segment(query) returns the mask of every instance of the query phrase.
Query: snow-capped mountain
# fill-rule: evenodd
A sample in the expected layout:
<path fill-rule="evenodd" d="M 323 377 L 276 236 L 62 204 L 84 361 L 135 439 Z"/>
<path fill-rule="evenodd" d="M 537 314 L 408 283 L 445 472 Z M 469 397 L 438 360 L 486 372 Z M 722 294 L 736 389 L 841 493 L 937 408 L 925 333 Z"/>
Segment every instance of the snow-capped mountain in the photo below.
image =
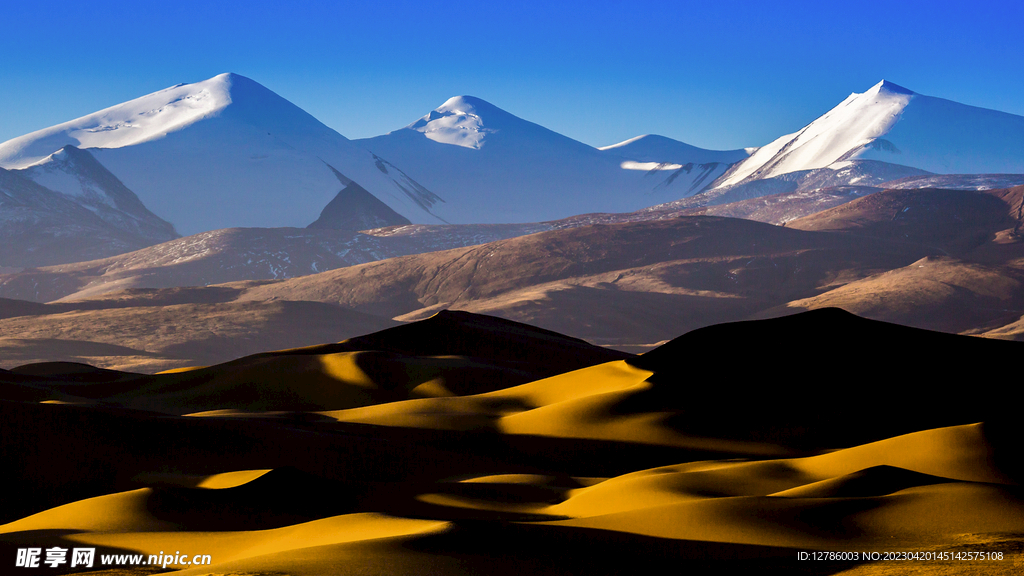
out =
<path fill-rule="evenodd" d="M 18 172 L 40 185 L 59 193 L 88 209 L 113 227 L 138 236 L 154 244 L 178 237 L 172 225 L 150 212 L 133 192 L 94 158 L 89 152 L 67 145 L 44 159 Z"/>
<path fill-rule="evenodd" d="M 405 217 L 390 224 L 407 222 L 436 223 L 443 221 L 431 212 L 443 200 L 408 177 L 388 161 L 367 152 L 278 95 L 250 79 L 234 74 L 222 74 L 206 81 L 179 85 L 0 144 L 0 168 L 25 168 L 42 161 L 68 144 L 88 150 L 151 210 L 185 234 L 234 226 L 304 226 L 318 219 L 323 209 L 354 181 L 382 206 L 376 205 L 378 214 L 395 212 Z"/>
<path fill-rule="evenodd" d="M 799 171 L 826 168 L 843 169 L 850 160 L 873 160 L 910 167 L 939 174 L 1024 173 L 1024 117 L 961 104 L 944 99 L 921 95 L 887 81 L 883 81 L 861 94 L 853 93 L 837 106 L 796 133 L 783 136 L 760 148 L 716 183 L 716 187 L 725 187 Z"/>
<path fill-rule="evenodd" d="M 597 149 L 515 116 L 477 97 L 457 96 L 406 127 L 376 138 L 350 141 L 262 85 L 238 75 L 224 74 L 205 81 L 180 85 L 0 144 L 0 232 L 11 255 L 0 266 L 31 266 L 112 255 L 188 234 L 232 227 L 304 227 L 352 232 L 397 225 L 546 223 L 579 215 L 578 222 L 599 222 L 603 213 L 631 213 L 651 207 L 654 212 L 725 203 L 776 193 L 808 193 L 827 188 L 878 187 L 888 182 L 942 182 L 945 187 L 981 177 L 986 182 L 1008 182 L 1007 173 L 1024 174 L 1024 117 L 977 108 L 919 94 L 884 81 L 862 94 L 854 94 L 800 131 L 758 148 L 721 151 L 705 150 L 652 134 Z"/>
<path fill-rule="evenodd" d="M 628 212 L 675 197 L 694 195 L 721 175 L 733 163 L 747 156 L 743 151 L 710 152 L 662 137 L 646 136 L 604 149 L 595 148 L 518 117 L 474 96 L 457 96 L 406 127 L 381 136 L 353 141 L 401 166 L 412 177 L 447 200 L 436 212 L 451 222 L 523 222 L 551 220 L 588 212 Z"/>
<path fill-rule="evenodd" d="M 67 146 L 28 168 L 20 170 L 0 170 L 0 267 L 27 267 L 61 264 L 110 256 L 161 243 L 178 237 L 173 227 L 147 210 L 135 195 L 88 153 L 71 146 Z"/>

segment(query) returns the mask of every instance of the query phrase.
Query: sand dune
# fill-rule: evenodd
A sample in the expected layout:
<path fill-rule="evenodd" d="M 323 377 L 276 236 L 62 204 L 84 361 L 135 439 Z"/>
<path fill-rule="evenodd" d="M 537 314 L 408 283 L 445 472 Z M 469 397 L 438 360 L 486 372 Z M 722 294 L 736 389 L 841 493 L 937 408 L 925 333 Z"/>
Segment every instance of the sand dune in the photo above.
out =
<path fill-rule="evenodd" d="M 776 319 L 719 325 L 690 332 L 638 358 L 505 320 L 454 312 L 337 343 L 261 354 L 206 368 L 149 376 L 57 363 L 1 372 L 2 460 L 8 487 L 22 497 L 3 501 L 0 548 L 9 559 L 22 547 L 97 547 L 97 559 L 112 554 L 211 556 L 211 566 L 173 565 L 182 574 L 508 574 L 625 573 L 664 563 L 701 574 L 732 570 L 777 573 L 883 573 L 895 564 L 864 559 L 802 563 L 798 552 L 960 551 L 1001 553 L 1003 557 L 959 565 L 948 559 L 918 561 L 920 570 L 965 568 L 1006 575 L 1019 568 L 1024 506 L 1018 392 L 981 378 L 982 368 L 1011 364 L 1020 344 L 936 333 L 858 318 L 840 310 L 826 309 Z M 942 393 L 936 382 L 971 381 L 957 398 Z M 762 376 L 781 362 L 786 377 L 768 383 Z M 128 574 L 152 573 L 151 566 L 119 566 Z M 822 394 L 824 380 L 849 398 Z M 929 350 L 924 358 L 901 350 Z M 843 375 L 828 374 L 840 362 Z"/>

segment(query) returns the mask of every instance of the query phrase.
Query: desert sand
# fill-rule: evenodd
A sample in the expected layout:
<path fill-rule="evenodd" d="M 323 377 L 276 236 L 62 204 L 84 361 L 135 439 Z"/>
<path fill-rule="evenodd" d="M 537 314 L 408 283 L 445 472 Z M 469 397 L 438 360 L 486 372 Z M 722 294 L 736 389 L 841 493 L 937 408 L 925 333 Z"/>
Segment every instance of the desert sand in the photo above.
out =
<path fill-rule="evenodd" d="M 82 364 L 46 363 L 0 371 L 2 450 L 8 495 L 0 511 L 0 551 L 10 573 L 152 574 L 163 566 L 127 565 L 133 556 L 210 557 L 210 565 L 167 565 L 181 574 L 637 574 L 667 569 L 696 573 L 865 574 L 1018 574 L 1024 567 L 1024 505 L 1020 392 L 1005 371 L 1022 352 L 1020 343 L 945 334 L 868 320 L 831 307 L 781 318 L 717 325 L 693 331 L 639 356 L 598 347 L 546 330 L 469 312 L 450 312 L 341 342 L 258 354 L 222 364 L 150 375 L 96 369 Z M 18 548 L 96 548 L 94 567 L 15 568 Z"/>

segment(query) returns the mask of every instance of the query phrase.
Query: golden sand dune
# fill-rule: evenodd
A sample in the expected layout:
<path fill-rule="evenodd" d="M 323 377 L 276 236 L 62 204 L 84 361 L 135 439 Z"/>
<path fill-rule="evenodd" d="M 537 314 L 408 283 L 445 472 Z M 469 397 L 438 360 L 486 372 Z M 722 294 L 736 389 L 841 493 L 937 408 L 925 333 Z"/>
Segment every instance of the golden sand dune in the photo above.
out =
<path fill-rule="evenodd" d="M 772 494 L 774 496 L 783 496 L 793 498 L 824 498 L 869 497 L 887 495 L 907 488 L 948 482 L 946 479 L 886 465 L 880 465 L 841 476 L 807 484 Z"/>
<path fill-rule="evenodd" d="M 151 489 L 140 489 L 132 491 L 95 497 L 50 509 L 17 521 L 0 526 L 0 534 L 37 530 L 55 529 L 92 532 L 174 531 L 178 529 L 175 523 L 155 518 L 146 507 L 152 494 Z"/>
<path fill-rule="evenodd" d="M 904 488 L 954 481 L 994 484 L 1014 484 L 992 461 L 993 448 L 981 425 L 976 424 L 923 431 L 869 444 L 805 458 L 737 462 L 717 461 L 696 462 L 641 471 L 621 476 L 575 492 L 567 501 L 552 507 L 550 512 L 576 516 L 602 514 L 665 504 L 674 499 L 697 499 L 746 496 L 781 496 L 797 498 L 826 497 L 864 497 L 895 492 Z"/>
<path fill-rule="evenodd" d="M 750 496 L 695 500 L 600 516 L 561 521 L 564 525 L 606 529 L 665 538 L 810 549 L 829 549 L 852 550 L 897 546 L 918 546 L 943 541 L 952 541 L 955 536 L 966 533 L 996 533 L 1017 531 L 1024 520 L 1024 505 L 1020 500 L 1019 491 L 984 485 L 954 483 L 911 488 L 886 496 L 818 498 L 786 498 Z"/>
<path fill-rule="evenodd" d="M 1024 503 L 1016 486 L 935 476 L 902 468 L 900 464 L 971 477 L 971 468 L 991 450 L 980 424 L 928 431 L 818 456 L 788 460 L 696 462 L 641 471 L 606 480 L 523 474 L 478 477 L 436 486 L 405 511 L 420 520 L 365 514 L 349 514 L 267 529 L 253 527 L 198 531 L 155 521 L 145 500 L 153 498 L 153 491 L 146 489 L 87 500 L 41 513 L 3 527 L 0 533 L 13 537 L 30 530 L 75 530 L 54 545 L 82 544 L 149 554 L 172 549 L 212 554 L 218 570 L 261 572 L 286 568 L 285 573 L 310 574 L 333 564 L 340 574 L 369 565 L 385 565 L 397 555 L 398 573 L 414 573 L 403 559 L 409 555 L 448 574 L 466 574 L 465 567 L 498 561 L 538 538 L 569 545 L 562 551 L 575 551 L 572 541 L 595 541 L 627 555 L 636 538 L 665 556 L 666 541 L 680 541 L 678 552 L 698 560 L 735 560 L 758 552 L 762 560 L 777 563 L 782 550 L 845 550 L 852 551 L 910 549 L 957 541 L 965 533 L 984 535 L 1014 532 L 1024 521 Z M 468 521 L 501 540 L 480 546 L 476 538 L 453 528 Z M 553 532 L 521 532 L 507 522 L 535 522 Z M 922 463 L 922 452 L 945 448 L 953 455 L 933 454 L 940 464 Z M 195 521 L 211 512 L 207 508 L 186 514 Z M 465 561 L 448 567 L 451 556 Z M 579 530 L 600 530 L 600 537 Z M 46 544 L 52 539 L 39 537 L 35 541 Z"/>
<path fill-rule="evenodd" d="M 193 475 L 170 473 L 145 473 L 137 475 L 134 480 L 147 485 L 168 486 L 178 486 L 190 488 L 222 489 L 235 487 L 245 484 L 270 472 L 270 469 L 264 470 L 241 470 L 209 475 Z"/>
<path fill-rule="evenodd" d="M 202 532 L 142 530 L 113 533 L 89 532 L 70 534 L 59 540 L 53 540 L 54 545 L 68 547 L 94 546 L 99 550 L 115 550 L 122 553 L 138 553 L 143 555 L 184 553 L 190 563 L 196 554 L 209 555 L 215 562 L 214 573 L 221 573 L 222 566 L 246 559 L 256 559 L 256 565 L 260 566 L 262 557 L 283 554 L 302 565 L 317 559 L 318 551 L 327 546 L 347 543 L 393 539 L 442 531 L 448 526 L 445 522 L 390 517 L 377 514 L 349 514 L 267 530 Z M 211 565 L 195 569 L 200 573 L 211 574 Z M 181 570 L 187 566 L 172 564 L 169 568 Z M 257 568 L 256 573 L 266 573 Z M 330 559 L 335 561 L 342 560 L 335 557 Z"/>
<path fill-rule="evenodd" d="M 448 418 L 465 423 L 467 415 L 481 421 L 496 423 L 500 420 L 503 431 L 512 432 L 504 425 L 509 416 L 533 411 L 550 405 L 573 401 L 608 392 L 623 390 L 642 385 L 651 372 L 635 368 L 623 361 L 614 361 L 514 387 L 483 394 L 450 398 L 415 400 L 391 404 L 382 404 L 351 410 L 323 412 L 323 414 L 344 422 L 358 422 L 392 426 L 411 426 L 449 428 Z"/>
<path fill-rule="evenodd" d="M 964 421 L 979 420 L 998 412 L 1009 416 L 1012 410 L 979 393 L 954 403 L 924 393 L 928 388 L 917 383 L 952 376 L 969 378 L 975 363 L 998 362 L 1016 346 L 903 328 L 866 320 L 835 310 L 821 310 L 795 317 L 714 327 L 690 333 L 634 360 L 609 363 L 490 393 L 452 398 L 423 399 L 320 414 L 344 422 L 442 429 L 488 429 L 511 434 L 657 444 L 735 454 L 786 455 L 783 447 L 832 448 Z M 796 350 L 806 370 L 826 372 L 842 352 L 870 346 L 883 350 L 901 349 L 909 337 L 950 362 L 946 366 L 903 362 L 887 368 L 894 378 L 907 378 L 908 385 L 896 389 L 871 380 L 876 368 L 852 367 L 832 379 L 841 390 L 857 390 L 859 394 L 824 405 L 819 388 L 811 381 L 791 382 L 780 388 L 762 387 L 736 394 L 733 387 L 703 385 L 693 379 L 692 360 L 710 358 L 720 349 L 742 350 L 747 363 L 729 369 L 736 380 L 776 365 Z M 876 420 L 871 427 L 857 426 L 867 412 Z M 782 348 L 778 334 L 794 334 Z M 906 415 L 906 405 L 916 405 L 918 410 Z M 825 329 L 834 332 L 828 339 L 819 336 Z M 881 393 L 886 394 L 884 402 L 870 400 Z M 789 427 L 779 427 L 778 420 L 786 421 Z"/>
<path fill-rule="evenodd" d="M 158 378 L 150 385 L 109 397 L 106 399 L 127 406 L 182 414 L 229 408 L 251 411 L 286 410 L 317 410 L 358 406 L 403 399 L 424 391 L 423 384 L 447 376 L 456 386 L 465 381 L 485 381 L 503 376 L 497 369 L 460 357 L 438 358 L 407 357 L 376 351 L 262 357 L 229 367 L 215 366 L 172 375 L 176 378 Z M 437 395 L 445 392 L 444 384 L 437 383 Z"/>
<path fill-rule="evenodd" d="M 940 334 L 862 319 L 830 308 L 782 318 L 713 326 L 686 334 L 642 356 L 603 360 L 600 349 L 551 333 L 458 312 L 340 343 L 269 353 L 196 370 L 151 377 L 55 363 L 1 374 L 2 458 L 8 489 L 22 496 L 1 505 L 0 554 L 13 559 L 17 548 L 95 546 L 99 555 L 210 554 L 211 566 L 168 565 L 184 574 L 618 574 L 667 566 L 695 573 L 746 572 L 829 574 L 885 568 L 885 563 L 862 558 L 811 563 L 798 560 L 799 552 L 953 550 L 1002 553 L 970 568 L 996 574 L 1011 574 L 1024 546 L 1024 468 L 1020 460 L 1019 392 L 982 377 L 996 366 L 1010 365 L 1020 352 L 1018 343 Z M 72 391 L 89 403 L 41 403 Z M 574 349 L 592 365 L 563 369 Z M 953 395 L 938 384 L 951 381 L 971 383 Z M 560 371 L 532 378 L 549 361 Z M 203 407 L 202 418 L 179 415 Z M 105 565 L 94 569 L 151 570 Z M 506 330 L 510 346 L 497 345 Z"/>
<path fill-rule="evenodd" d="M 444 311 L 427 320 L 332 344 L 254 355 L 223 364 L 150 376 L 99 369 L 75 363 L 47 363 L 20 367 L 8 378 L 36 378 L 35 397 L 47 399 L 89 398 L 125 407 L 178 414 L 231 410 L 250 412 L 336 410 L 413 398 L 479 393 L 504 388 L 583 366 L 632 356 L 624 353 L 604 349 L 559 334 L 495 318 Z"/>

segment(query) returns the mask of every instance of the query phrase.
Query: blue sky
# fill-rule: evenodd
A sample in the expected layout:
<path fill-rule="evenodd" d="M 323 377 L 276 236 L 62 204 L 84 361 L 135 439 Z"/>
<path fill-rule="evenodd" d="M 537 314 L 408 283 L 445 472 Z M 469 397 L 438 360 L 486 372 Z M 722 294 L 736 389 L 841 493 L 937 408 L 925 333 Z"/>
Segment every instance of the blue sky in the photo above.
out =
<path fill-rule="evenodd" d="M 707 148 L 721 149 L 760 145 L 803 126 L 852 93 L 864 91 L 884 78 L 923 94 L 1024 115 L 1024 42 L 1018 28 L 1024 19 L 1023 2 L 796 2 L 642 2 L 521 2 L 488 6 L 456 2 L 274 2 L 161 2 L 20 3 L 3 9 L 4 31 L 0 39 L 0 142 L 176 84 L 202 80 L 223 72 L 236 72 L 262 83 L 351 139 L 377 135 L 405 126 L 454 95 L 473 94 L 519 116 L 597 147 L 645 133 L 657 133 Z"/>

